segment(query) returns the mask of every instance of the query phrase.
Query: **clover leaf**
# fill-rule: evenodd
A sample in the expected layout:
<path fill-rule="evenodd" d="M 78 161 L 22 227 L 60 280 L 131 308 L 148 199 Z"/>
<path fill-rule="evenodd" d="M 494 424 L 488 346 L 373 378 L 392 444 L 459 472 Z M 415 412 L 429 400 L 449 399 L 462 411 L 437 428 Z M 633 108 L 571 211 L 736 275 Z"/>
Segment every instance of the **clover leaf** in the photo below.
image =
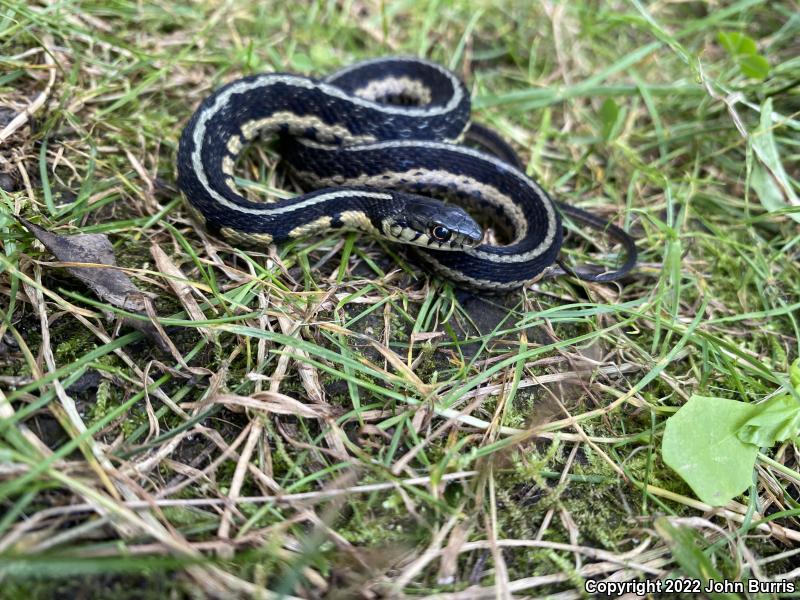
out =
<path fill-rule="evenodd" d="M 769 75 L 770 67 L 768 60 L 758 52 L 756 42 L 748 36 L 739 32 L 719 32 L 717 38 L 720 43 L 735 61 L 739 67 L 741 73 L 746 77 L 763 80 Z"/>

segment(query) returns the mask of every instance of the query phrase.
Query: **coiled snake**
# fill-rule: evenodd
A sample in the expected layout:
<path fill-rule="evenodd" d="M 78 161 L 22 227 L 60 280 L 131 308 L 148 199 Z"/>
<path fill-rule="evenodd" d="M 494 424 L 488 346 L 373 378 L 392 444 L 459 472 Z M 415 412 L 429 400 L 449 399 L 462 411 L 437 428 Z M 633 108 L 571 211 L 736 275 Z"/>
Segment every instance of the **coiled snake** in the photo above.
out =
<path fill-rule="evenodd" d="M 416 58 L 392 57 L 362 62 L 320 80 L 297 75 L 273 73 L 248 76 L 225 85 L 203 101 L 182 133 L 178 153 L 178 183 L 191 205 L 198 210 L 208 228 L 236 242 L 265 245 L 337 229 L 357 230 L 413 246 L 424 263 L 461 286 L 496 291 L 518 288 L 541 277 L 556 262 L 562 243 L 561 211 L 608 234 L 626 247 L 626 261 L 618 270 L 602 273 L 570 272 L 583 279 L 605 282 L 620 278 L 636 264 L 636 247 L 624 231 L 585 211 L 552 200 L 539 185 L 524 173 L 516 152 L 493 131 L 470 123 L 470 97 L 460 78 L 438 64 Z M 288 199 L 252 203 L 238 190 L 233 176 L 237 159 L 245 145 L 262 133 L 278 135 L 281 155 L 296 178 L 314 191 Z M 484 241 L 483 230 L 467 211 L 486 218 L 507 237 L 502 243 Z"/>

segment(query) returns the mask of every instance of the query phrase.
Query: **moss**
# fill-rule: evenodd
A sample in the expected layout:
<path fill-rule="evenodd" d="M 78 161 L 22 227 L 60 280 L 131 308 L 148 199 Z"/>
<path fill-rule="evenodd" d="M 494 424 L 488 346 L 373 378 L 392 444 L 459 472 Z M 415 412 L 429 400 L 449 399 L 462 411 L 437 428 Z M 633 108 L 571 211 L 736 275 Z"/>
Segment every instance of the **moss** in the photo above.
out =
<path fill-rule="evenodd" d="M 405 319 L 403 319 L 401 315 L 394 311 L 389 312 L 389 322 L 391 330 L 391 337 L 393 341 L 400 343 L 409 341 L 410 335 L 408 330 L 409 326 Z"/>
<path fill-rule="evenodd" d="M 97 339 L 93 334 L 74 323 L 66 326 L 59 327 L 55 331 L 51 331 L 52 339 L 54 343 L 54 356 L 57 365 L 65 365 L 74 362 L 76 359 L 97 348 L 95 341 Z"/>
<path fill-rule="evenodd" d="M 104 380 L 99 384 L 96 396 L 96 400 L 92 409 L 92 421 L 95 422 L 102 419 L 106 415 L 109 410 L 109 404 L 112 399 L 112 385 L 108 380 Z"/>
<path fill-rule="evenodd" d="M 389 545 L 396 543 L 403 545 L 415 544 L 426 539 L 428 529 L 427 525 L 418 521 L 409 514 L 401 497 L 396 494 L 391 494 L 373 502 L 350 502 L 347 507 L 346 521 L 341 522 L 339 531 L 346 539 L 352 543 L 368 547 Z M 425 510 L 420 516 L 425 517 Z"/>
<path fill-rule="evenodd" d="M 6 578 L 0 591 L 0 600 L 51 600 L 56 597 L 99 600 L 159 600 L 165 598 L 191 598 L 191 593 L 184 578 L 172 575 L 144 570 L 138 574 L 72 576 L 47 578 L 40 577 L 24 578 Z"/>
<path fill-rule="evenodd" d="M 438 370 L 441 358 L 436 345 L 428 341 L 418 347 L 415 359 L 416 366 L 415 373 L 423 382 L 434 384 L 438 379 Z"/>

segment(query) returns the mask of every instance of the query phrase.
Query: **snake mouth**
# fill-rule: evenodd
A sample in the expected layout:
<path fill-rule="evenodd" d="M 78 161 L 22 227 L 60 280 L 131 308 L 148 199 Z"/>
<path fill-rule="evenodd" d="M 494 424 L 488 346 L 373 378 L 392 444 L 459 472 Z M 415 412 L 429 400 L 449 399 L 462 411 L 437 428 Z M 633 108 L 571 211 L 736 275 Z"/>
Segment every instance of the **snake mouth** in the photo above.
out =
<path fill-rule="evenodd" d="M 387 218 L 383 223 L 383 229 L 388 240 L 425 248 L 448 251 L 449 250 L 456 251 L 470 249 L 480 244 L 482 240 L 482 232 L 478 225 L 452 229 L 440 224 L 435 224 L 424 230 Z"/>
<path fill-rule="evenodd" d="M 446 245 L 461 250 L 475 247 L 480 244 L 483 238 L 483 232 L 480 226 L 470 217 L 467 215 L 459 221 L 449 220 L 449 225 L 437 224 L 430 227 L 428 246 L 439 249 Z"/>

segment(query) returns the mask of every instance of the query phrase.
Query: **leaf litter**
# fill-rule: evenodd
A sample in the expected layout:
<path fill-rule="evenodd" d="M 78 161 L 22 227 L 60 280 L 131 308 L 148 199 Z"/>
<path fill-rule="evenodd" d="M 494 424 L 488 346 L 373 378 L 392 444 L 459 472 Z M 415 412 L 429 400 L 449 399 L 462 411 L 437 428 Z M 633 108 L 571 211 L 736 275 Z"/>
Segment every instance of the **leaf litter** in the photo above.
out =
<path fill-rule="evenodd" d="M 123 310 L 148 318 L 148 306 L 156 296 L 139 289 L 117 265 L 112 245 L 107 236 L 103 234 L 79 234 L 67 236 L 55 234 L 20 217 L 16 217 L 61 263 L 67 263 L 66 267 L 68 272 L 87 286 L 96 296 Z M 143 320 L 124 316 L 120 318 L 124 324 L 140 331 L 157 344 L 162 350 L 168 350 L 168 346 L 162 335 L 150 320 Z M 83 264 L 88 266 L 76 266 Z"/>

